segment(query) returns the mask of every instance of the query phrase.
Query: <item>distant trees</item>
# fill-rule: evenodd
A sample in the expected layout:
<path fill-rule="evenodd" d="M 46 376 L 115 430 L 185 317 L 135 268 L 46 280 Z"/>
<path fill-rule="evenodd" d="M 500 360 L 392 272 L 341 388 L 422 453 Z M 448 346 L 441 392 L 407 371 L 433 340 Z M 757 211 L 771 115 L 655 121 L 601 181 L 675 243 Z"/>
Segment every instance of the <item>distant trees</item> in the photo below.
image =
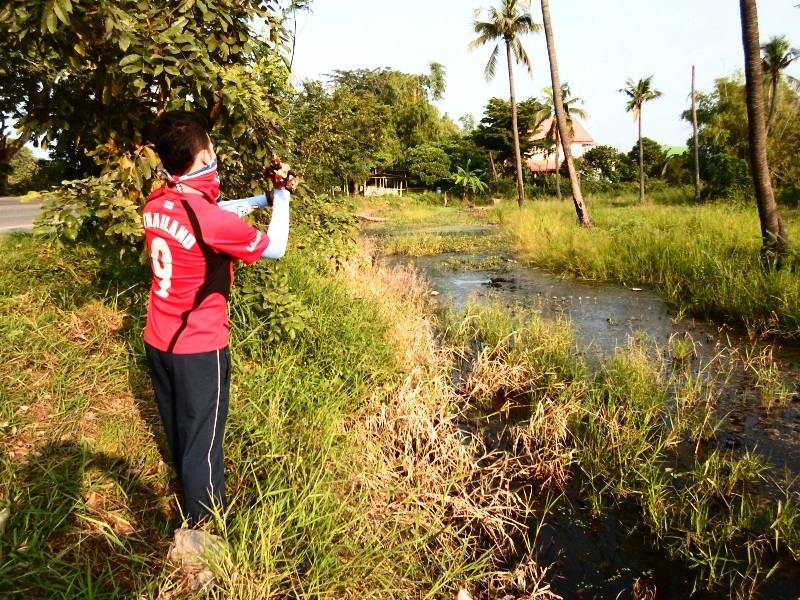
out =
<path fill-rule="evenodd" d="M 291 117 L 292 134 L 296 142 L 291 154 L 298 172 L 302 172 L 311 186 L 318 187 L 340 186 L 349 189 L 364 181 L 374 169 L 384 169 L 402 159 L 404 150 L 392 122 L 391 108 L 382 103 L 375 95 L 368 93 L 356 93 L 347 88 L 339 87 L 326 88 L 321 82 L 308 81 L 303 84 L 301 92 L 293 103 Z"/>
<path fill-rule="evenodd" d="M 487 80 L 494 78 L 501 42 L 505 47 L 509 83 L 512 120 L 512 133 L 514 142 L 516 178 L 518 202 L 521 208 L 524 200 L 523 167 L 519 136 L 513 66 L 514 61 L 523 64 L 532 75 L 532 64 L 521 40 L 521 36 L 538 31 L 542 27 L 533 22 L 529 9 L 530 0 L 502 0 L 500 8 L 491 7 L 488 12 L 488 21 L 475 20 L 473 24 L 478 37 L 470 43 L 470 48 L 474 49 L 488 43 L 496 43 L 485 68 L 485 75 Z"/>
<path fill-rule="evenodd" d="M 537 115 L 543 107 L 542 103 L 538 99 L 530 98 L 518 103 L 517 108 L 517 123 L 515 129 L 514 124 L 512 106 L 509 101 L 497 98 L 491 98 L 484 109 L 484 113 L 478 125 L 473 131 L 471 136 L 475 143 L 492 153 L 493 159 L 499 163 L 497 169 L 501 172 L 503 163 L 515 164 L 516 147 L 518 143 L 522 154 L 528 153 L 532 146 L 532 141 L 530 133 L 538 124 Z"/>
<path fill-rule="evenodd" d="M 641 158 L 641 167 L 647 177 L 654 178 L 660 177 L 663 168 L 667 159 L 667 154 L 662 145 L 650 138 L 646 137 L 642 137 L 640 141 L 631 148 L 627 155 L 630 160 L 635 163 Z"/>
<path fill-rule="evenodd" d="M 635 174 L 635 162 L 632 162 L 627 156 L 611 146 L 601 145 L 590 149 L 583 155 L 582 160 L 586 168 L 593 170 L 603 178 L 609 182 L 614 184 L 627 181 L 633 181 Z"/>
<path fill-rule="evenodd" d="M 800 50 L 792 48 L 785 36 L 773 36 L 769 41 L 761 46 L 762 58 L 762 67 L 764 74 L 770 80 L 769 109 L 766 127 L 766 134 L 769 135 L 774 120 L 780 88 L 779 83 L 784 70 L 800 57 Z"/>
<path fill-rule="evenodd" d="M 426 143 L 409 149 L 406 156 L 406 162 L 408 169 L 410 175 L 425 185 L 430 186 L 436 183 L 450 178 L 450 159 L 446 152 L 436 145 L 431 143 Z"/>
<path fill-rule="evenodd" d="M 292 102 L 290 118 L 295 145 L 291 153 L 298 169 L 312 186 L 354 188 L 374 171 L 403 167 L 411 148 L 428 148 L 419 152 L 431 153 L 430 144 L 450 139 L 459 134 L 459 129 L 449 118 L 441 116 L 432 101 L 442 95 L 446 86 L 443 66 L 431 62 L 429 74 L 409 74 L 390 69 L 363 69 L 347 71 L 336 70 L 328 82 L 312 81 L 303 82 L 300 94 Z M 449 170 L 442 178 L 449 177 Z"/>
<path fill-rule="evenodd" d="M 769 169 L 767 150 L 767 132 L 765 122 L 763 90 L 763 74 L 759 43 L 759 30 L 756 0 L 740 0 L 740 10 L 745 67 L 750 167 L 753 179 L 762 233 L 762 254 L 769 264 L 773 258 L 782 256 L 786 251 L 787 236 L 777 210 Z"/>
<path fill-rule="evenodd" d="M 639 201 L 643 203 L 645 196 L 645 175 L 643 161 L 644 162 L 642 140 L 642 108 L 645 103 L 661 96 L 663 94 L 652 87 L 652 75 L 635 81 L 630 77 L 626 82 L 626 86 L 618 91 L 628 96 L 628 101 L 625 109 L 633 114 L 634 119 L 638 121 L 639 155 Z"/>

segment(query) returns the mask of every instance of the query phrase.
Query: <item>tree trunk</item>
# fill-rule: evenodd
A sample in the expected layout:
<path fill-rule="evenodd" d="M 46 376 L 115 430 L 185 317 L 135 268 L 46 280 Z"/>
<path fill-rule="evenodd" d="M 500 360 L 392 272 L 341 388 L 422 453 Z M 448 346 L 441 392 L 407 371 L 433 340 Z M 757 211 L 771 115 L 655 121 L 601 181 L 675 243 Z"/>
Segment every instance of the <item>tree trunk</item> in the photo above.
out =
<path fill-rule="evenodd" d="M 493 179 L 494 183 L 498 181 L 498 175 L 493 155 L 492 151 L 489 151 L 488 154 L 492 171 Z"/>
<path fill-rule="evenodd" d="M 695 197 L 696 202 L 700 201 L 701 186 L 700 177 L 699 149 L 698 132 L 698 123 L 696 105 L 695 69 L 695 66 L 692 66 L 692 86 L 691 90 L 692 112 L 693 136 L 694 158 L 694 175 Z"/>
<path fill-rule="evenodd" d="M 552 87 L 554 91 L 554 95 L 557 126 L 562 143 L 572 192 L 573 201 L 578 219 L 581 225 L 588 227 L 592 225 L 588 210 L 584 202 L 579 179 L 575 168 L 570 146 L 570 138 L 568 134 L 561 90 L 561 84 L 549 7 L 549 0 L 541 0 L 542 13 L 550 67 Z"/>
<path fill-rule="evenodd" d="M 555 172 L 556 196 L 559 201 L 563 201 L 560 184 L 559 161 L 560 157 L 559 146 L 559 133 L 556 127 L 555 136 L 555 162 L 554 160 Z"/>
<path fill-rule="evenodd" d="M 763 79 L 756 0 L 740 0 L 740 7 L 746 81 L 750 167 L 754 185 L 762 236 L 762 256 L 765 260 L 765 267 L 769 267 L 773 260 L 785 254 L 787 237 L 779 216 L 770 178 L 767 153 L 767 136 L 764 116 Z"/>
<path fill-rule="evenodd" d="M 774 117 L 777 103 L 779 76 L 776 72 L 771 75 L 771 82 L 770 105 L 766 126 L 766 135 L 768 138 Z"/>
<path fill-rule="evenodd" d="M 639 186 L 639 202 L 643 204 L 645 196 L 645 177 L 643 165 L 643 158 L 642 115 L 642 106 L 639 107 L 638 122 L 639 157 L 639 173 L 640 177 Z"/>
<path fill-rule="evenodd" d="M 22 148 L 30 137 L 27 131 L 22 132 L 17 138 L 12 139 L 4 134 L 0 129 L 0 196 L 7 194 L 9 177 L 12 169 L 10 163 L 15 156 Z"/>
<path fill-rule="evenodd" d="M 518 198 L 518 203 L 521 209 L 524 202 L 524 190 L 522 164 L 518 127 L 517 108 L 513 72 L 513 67 L 510 40 L 505 40 L 506 49 L 512 114 L 512 122 L 513 136 L 515 151 L 516 178 Z"/>

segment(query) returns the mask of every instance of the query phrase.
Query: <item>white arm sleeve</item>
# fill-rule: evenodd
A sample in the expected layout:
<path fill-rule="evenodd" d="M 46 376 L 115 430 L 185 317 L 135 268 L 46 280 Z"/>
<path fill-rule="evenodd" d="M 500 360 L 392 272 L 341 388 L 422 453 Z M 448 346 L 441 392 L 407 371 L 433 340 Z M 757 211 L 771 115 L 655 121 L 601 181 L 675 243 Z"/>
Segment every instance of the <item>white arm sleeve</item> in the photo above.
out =
<path fill-rule="evenodd" d="M 271 219 L 268 227 L 267 234 L 269 239 L 269 243 L 262 255 L 262 258 L 276 259 L 282 258 L 286 251 L 289 231 L 290 213 L 290 192 L 284 189 L 275 189 L 273 193 L 273 206 Z"/>
<path fill-rule="evenodd" d="M 222 209 L 236 214 L 240 217 L 243 217 L 257 209 L 267 206 L 267 199 L 266 195 L 260 195 L 242 199 L 219 201 L 218 206 Z"/>

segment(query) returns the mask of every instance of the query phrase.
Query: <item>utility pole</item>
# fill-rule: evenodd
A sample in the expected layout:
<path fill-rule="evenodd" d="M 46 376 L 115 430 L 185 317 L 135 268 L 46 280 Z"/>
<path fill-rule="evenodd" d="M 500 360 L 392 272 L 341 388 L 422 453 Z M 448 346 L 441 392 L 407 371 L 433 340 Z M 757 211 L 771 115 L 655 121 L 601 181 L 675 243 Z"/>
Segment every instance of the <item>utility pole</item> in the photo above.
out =
<path fill-rule="evenodd" d="M 701 189 L 700 174 L 699 149 L 698 132 L 697 107 L 696 106 L 695 66 L 693 64 L 692 69 L 691 100 L 692 104 L 693 143 L 694 149 L 694 175 L 695 197 L 696 202 L 700 202 L 700 193 Z"/>

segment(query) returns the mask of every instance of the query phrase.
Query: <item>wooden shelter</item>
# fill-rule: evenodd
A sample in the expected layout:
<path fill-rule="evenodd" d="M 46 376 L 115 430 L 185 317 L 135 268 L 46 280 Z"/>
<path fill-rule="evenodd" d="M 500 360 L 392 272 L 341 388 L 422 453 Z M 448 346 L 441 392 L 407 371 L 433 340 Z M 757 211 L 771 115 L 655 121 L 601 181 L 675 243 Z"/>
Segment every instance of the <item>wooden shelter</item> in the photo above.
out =
<path fill-rule="evenodd" d="M 402 196 L 403 191 L 407 189 L 406 175 L 395 173 L 375 173 L 369 177 L 365 183 L 363 192 L 364 196 L 372 196 L 395 195 Z"/>

